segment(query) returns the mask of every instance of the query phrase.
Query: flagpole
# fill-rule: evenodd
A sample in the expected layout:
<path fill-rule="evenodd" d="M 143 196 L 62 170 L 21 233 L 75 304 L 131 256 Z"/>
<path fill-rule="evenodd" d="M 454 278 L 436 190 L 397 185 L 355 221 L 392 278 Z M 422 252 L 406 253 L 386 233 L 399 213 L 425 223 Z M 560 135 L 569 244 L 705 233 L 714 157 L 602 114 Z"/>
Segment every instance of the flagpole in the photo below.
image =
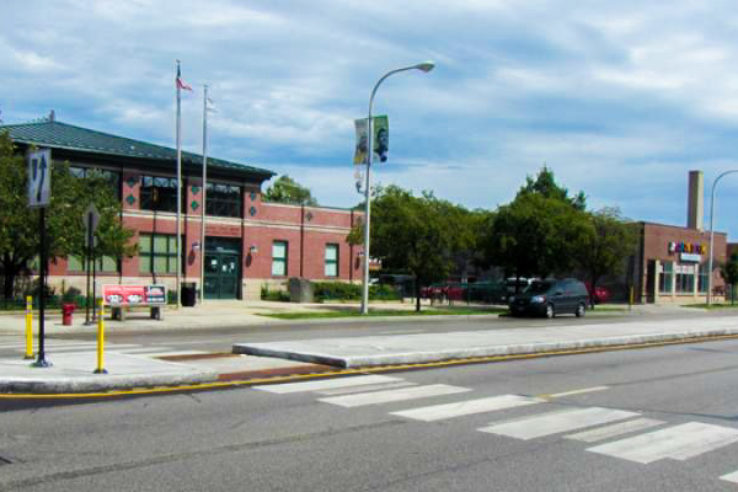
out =
<path fill-rule="evenodd" d="M 180 61 L 177 59 L 177 72 L 176 95 L 176 140 L 177 162 L 177 205 L 176 228 L 176 306 L 179 310 L 181 303 L 181 224 L 181 204 L 182 200 L 181 193 L 182 178 L 181 161 L 181 90 L 179 82 L 180 72 Z"/>
<path fill-rule="evenodd" d="M 200 248 L 201 268 L 200 275 L 201 279 L 200 300 L 201 304 L 204 303 L 205 273 L 205 239 L 206 217 L 207 169 L 207 136 L 208 86 L 204 84 L 203 115 L 203 155 L 202 178 L 202 193 L 201 216 L 201 233 Z"/>

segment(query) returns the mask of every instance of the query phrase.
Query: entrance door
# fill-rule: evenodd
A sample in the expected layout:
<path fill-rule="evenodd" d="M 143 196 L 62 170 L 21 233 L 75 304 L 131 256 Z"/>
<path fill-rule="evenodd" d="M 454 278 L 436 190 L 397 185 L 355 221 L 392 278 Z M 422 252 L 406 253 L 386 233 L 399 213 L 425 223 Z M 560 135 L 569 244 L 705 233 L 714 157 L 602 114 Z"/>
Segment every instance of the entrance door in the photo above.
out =
<path fill-rule="evenodd" d="M 206 238 L 205 267 L 204 292 L 206 299 L 234 299 L 238 298 L 241 275 L 240 268 L 240 240 L 236 240 L 217 238 Z"/>

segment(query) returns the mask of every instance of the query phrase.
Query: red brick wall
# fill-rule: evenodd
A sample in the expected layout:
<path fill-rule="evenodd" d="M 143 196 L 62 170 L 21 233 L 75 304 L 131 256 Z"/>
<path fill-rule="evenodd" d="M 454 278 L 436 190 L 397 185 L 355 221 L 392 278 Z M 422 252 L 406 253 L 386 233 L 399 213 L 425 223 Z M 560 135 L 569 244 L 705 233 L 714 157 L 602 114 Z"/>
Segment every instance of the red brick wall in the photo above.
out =
<path fill-rule="evenodd" d="M 645 286 L 648 260 L 670 261 L 679 262 L 679 253 L 670 253 L 668 247 L 670 242 L 680 242 L 704 245 L 705 249 L 701 263 L 707 263 L 709 258 L 710 235 L 709 231 L 703 231 L 659 224 L 645 223 L 644 226 L 643 264 L 641 268 L 642 276 L 641 284 Z M 718 265 L 726 259 L 727 238 L 725 233 L 715 232 L 714 237 L 715 242 L 713 256 L 714 265 Z M 712 281 L 713 287 L 722 287 L 724 283 L 718 271 L 714 271 Z"/>
<path fill-rule="evenodd" d="M 339 244 L 339 276 L 325 280 L 361 280 L 361 263 L 358 256 L 361 247 L 352 247 L 346 243 L 346 237 L 361 213 L 346 210 L 286 205 L 262 202 L 259 186 L 246 184 L 244 188 L 243 203 L 243 218 L 230 218 L 208 217 L 206 236 L 242 238 L 242 269 L 244 281 L 248 284 L 266 281 L 278 281 L 301 275 L 312 280 L 323 280 L 325 247 L 328 243 Z M 123 225 L 136 231 L 132 242 L 138 242 L 140 233 L 176 234 L 176 213 L 154 212 L 140 209 L 140 171 L 130 170 L 122 173 L 122 189 Z M 185 205 L 182 218 L 184 240 L 182 245 L 185 256 L 185 278 L 199 279 L 202 248 L 195 252 L 194 244 L 200 242 L 201 212 L 203 194 L 199 177 L 185 180 Z M 272 277 L 272 243 L 277 240 L 288 241 L 288 274 L 281 278 Z M 141 281 L 149 276 L 140 272 L 139 257 L 122 259 L 121 281 Z M 68 275 L 66 260 L 60 258 L 50 264 L 50 275 L 60 277 Z M 165 279 L 175 275 L 156 275 Z"/>

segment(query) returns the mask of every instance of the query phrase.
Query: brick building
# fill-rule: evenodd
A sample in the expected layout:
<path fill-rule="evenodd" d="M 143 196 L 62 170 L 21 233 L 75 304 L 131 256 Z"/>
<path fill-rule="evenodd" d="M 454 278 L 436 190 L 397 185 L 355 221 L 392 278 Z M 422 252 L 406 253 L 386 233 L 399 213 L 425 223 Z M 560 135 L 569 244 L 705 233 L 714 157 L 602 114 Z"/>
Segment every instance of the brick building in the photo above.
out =
<path fill-rule="evenodd" d="M 205 297 L 224 299 L 256 299 L 263 285 L 282 286 L 289 277 L 302 277 L 314 280 L 361 281 L 360 247 L 349 246 L 345 238 L 362 213 L 345 209 L 288 205 L 262 201 L 261 184 L 275 175 L 272 171 L 220 159 L 208 158 L 205 248 L 200 247 L 202 194 L 202 156 L 182 152 L 182 280 L 200 285 L 201 260 L 205 261 Z M 119 197 L 122 205 L 121 219 L 124 226 L 134 230 L 141 254 L 131 258 L 105 258 L 97 264 L 99 283 L 163 283 L 175 288 L 177 263 L 176 246 L 176 153 L 174 149 L 96 131 L 56 121 L 53 114 L 48 120 L 25 124 L 0 126 L 0 131 L 7 130 L 19 151 L 24 153 L 30 145 L 51 149 L 54 161 L 68 161 L 73 172 L 81 176 L 93 168 L 102 171 Z M 49 284 L 59 289 L 73 287 L 83 290 L 85 278 L 81 261 L 74 257 L 53 259 L 49 266 Z"/>
<path fill-rule="evenodd" d="M 633 286 L 635 301 L 647 303 L 705 303 L 708 286 L 708 269 L 710 245 L 710 231 L 705 231 L 703 225 L 704 208 L 703 203 L 703 176 L 701 171 L 691 171 L 689 175 L 689 188 L 687 212 L 687 226 L 683 227 L 645 222 L 637 222 L 640 235 L 637 253 L 630 261 L 627 283 Z M 715 300 L 722 300 L 725 292 L 724 282 L 716 267 L 726 260 L 727 244 L 727 237 L 725 233 L 715 231 L 714 236 L 712 287 Z"/>

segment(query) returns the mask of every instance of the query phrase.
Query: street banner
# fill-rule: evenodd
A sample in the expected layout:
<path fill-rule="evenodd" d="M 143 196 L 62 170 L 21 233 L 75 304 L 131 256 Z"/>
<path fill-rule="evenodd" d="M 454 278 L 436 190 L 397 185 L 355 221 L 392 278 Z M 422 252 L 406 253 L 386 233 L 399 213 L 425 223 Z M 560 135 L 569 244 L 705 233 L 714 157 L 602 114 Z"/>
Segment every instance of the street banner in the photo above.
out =
<path fill-rule="evenodd" d="M 386 162 L 388 157 L 389 132 L 388 117 L 384 115 L 373 117 L 373 145 L 374 149 L 373 162 Z M 367 118 L 355 120 L 356 140 L 355 152 L 353 161 L 354 165 L 366 165 L 368 158 L 367 153 L 368 141 Z"/>
<path fill-rule="evenodd" d="M 52 169 L 51 152 L 49 148 L 28 153 L 28 203 L 31 208 L 45 207 L 49 205 L 51 185 L 51 173 Z"/>
<path fill-rule="evenodd" d="M 374 149 L 373 162 L 386 162 L 388 157 L 389 133 L 388 117 L 385 115 L 374 117 L 373 126 L 373 145 Z"/>
<path fill-rule="evenodd" d="M 354 165 L 366 165 L 368 160 L 367 149 L 368 145 L 367 118 L 355 120 L 356 142 L 355 152 L 353 161 Z"/>

